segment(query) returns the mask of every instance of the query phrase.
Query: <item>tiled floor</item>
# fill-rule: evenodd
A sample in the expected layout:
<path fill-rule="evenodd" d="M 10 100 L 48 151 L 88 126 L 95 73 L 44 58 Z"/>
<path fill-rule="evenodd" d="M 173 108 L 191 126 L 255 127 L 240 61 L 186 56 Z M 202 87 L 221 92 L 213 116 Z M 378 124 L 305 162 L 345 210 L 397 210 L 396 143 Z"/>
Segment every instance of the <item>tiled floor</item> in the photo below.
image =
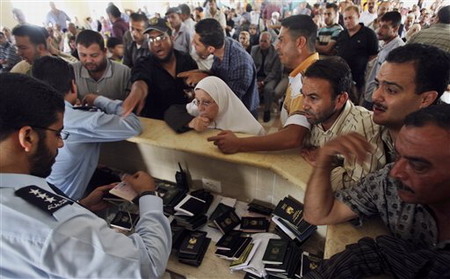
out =
<path fill-rule="evenodd" d="M 265 123 L 264 121 L 263 123 L 263 112 L 262 107 L 260 107 L 258 120 L 265 129 L 268 134 L 271 133 L 277 132 L 281 127 L 280 114 L 278 111 L 272 110 L 271 114 L 271 118 L 269 122 Z"/>

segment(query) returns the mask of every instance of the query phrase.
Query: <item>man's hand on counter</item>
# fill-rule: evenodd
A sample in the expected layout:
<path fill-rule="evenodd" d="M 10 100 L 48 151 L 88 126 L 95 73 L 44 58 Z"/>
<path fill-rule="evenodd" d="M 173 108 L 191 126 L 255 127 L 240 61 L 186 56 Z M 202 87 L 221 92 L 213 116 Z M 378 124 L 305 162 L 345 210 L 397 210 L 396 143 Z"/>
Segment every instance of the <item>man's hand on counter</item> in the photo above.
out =
<path fill-rule="evenodd" d="M 210 137 L 206 140 L 211 141 L 224 153 L 227 154 L 232 154 L 236 153 L 240 151 L 240 139 L 231 131 L 227 130 L 221 132 L 215 136 Z"/>

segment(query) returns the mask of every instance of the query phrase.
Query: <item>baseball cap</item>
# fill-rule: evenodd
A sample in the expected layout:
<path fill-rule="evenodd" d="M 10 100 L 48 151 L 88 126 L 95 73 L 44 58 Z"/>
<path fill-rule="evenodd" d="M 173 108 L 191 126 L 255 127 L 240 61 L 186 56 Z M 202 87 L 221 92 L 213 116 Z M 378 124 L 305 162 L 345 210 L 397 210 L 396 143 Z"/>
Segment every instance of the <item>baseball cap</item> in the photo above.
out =
<path fill-rule="evenodd" d="M 149 19 L 149 25 L 146 30 L 145 28 L 144 34 L 145 34 L 153 30 L 155 30 L 159 31 L 163 33 L 167 33 L 166 32 L 170 35 L 171 35 L 171 29 L 169 23 L 164 19 L 156 17 L 152 17 L 154 18 Z"/>
<path fill-rule="evenodd" d="M 181 14 L 181 9 L 178 7 L 172 7 L 168 9 L 165 15 L 167 16 L 168 15 L 172 13 L 176 13 Z"/>

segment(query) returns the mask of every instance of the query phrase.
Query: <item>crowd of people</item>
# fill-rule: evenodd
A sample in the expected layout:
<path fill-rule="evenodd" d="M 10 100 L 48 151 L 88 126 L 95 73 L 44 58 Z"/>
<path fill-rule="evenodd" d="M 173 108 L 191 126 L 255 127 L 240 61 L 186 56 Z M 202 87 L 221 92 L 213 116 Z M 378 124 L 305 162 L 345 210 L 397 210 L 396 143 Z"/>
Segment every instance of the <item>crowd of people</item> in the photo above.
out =
<path fill-rule="evenodd" d="M 1 229 L 1 245 L 10 256 L 0 263 L 1 272 L 7 277 L 147 277 L 159 277 L 164 272 L 171 246 L 170 226 L 162 211 L 162 200 L 154 194 L 155 185 L 150 175 L 140 172 L 123 178 L 139 193 L 140 219 L 135 234 L 128 236 L 115 234 L 93 213 L 106 207 L 101 196 L 113 186 L 101 186 L 92 191 L 88 186 L 98 164 L 101 143 L 124 140 L 142 132 L 139 116 L 163 120 L 178 133 L 190 131 L 200 133 L 210 128 L 221 131 L 208 139 L 223 153 L 287 150 L 300 147 L 300 155 L 314 168 L 305 193 L 305 219 L 313 224 L 334 224 L 379 215 L 393 235 L 376 239 L 364 239 L 326 261 L 307 278 L 345 278 L 384 274 L 408 278 L 450 276 L 450 147 L 450 106 L 440 101 L 450 82 L 450 6 L 437 0 L 429 7 L 423 7 L 423 1 L 406 8 L 402 2 L 368 0 L 362 5 L 349 0 L 310 5 L 305 0 L 288 4 L 264 2 L 255 6 L 229 8 L 214 0 L 207 0 L 202 8 L 184 4 L 168 8 L 164 15 L 142 9 L 122 12 L 111 2 L 105 8 L 106 17 L 96 19 L 88 17 L 82 25 L 51 3 L 43 26 L 27 24 L 25 14 L 16 8 L 12 11 L 18 24 L 0 31 L 0 154 L 1 212 L 5 225 Z M 267 133 L 260 122 L 268 122 L 278 113 L 281 124 L 279 131 Z M 23 224 L 31 225 L 37 230 L 27 231 Z M 245 133 L 252 136 L 240 137 L 234 133 Z"/>

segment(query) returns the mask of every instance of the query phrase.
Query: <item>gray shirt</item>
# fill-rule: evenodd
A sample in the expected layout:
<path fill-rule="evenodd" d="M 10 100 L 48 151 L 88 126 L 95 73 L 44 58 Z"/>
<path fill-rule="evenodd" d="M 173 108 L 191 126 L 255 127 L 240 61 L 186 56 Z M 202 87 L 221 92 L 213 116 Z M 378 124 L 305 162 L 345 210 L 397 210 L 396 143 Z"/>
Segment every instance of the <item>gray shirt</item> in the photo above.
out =
<path fill-rule="evenodd" d="M 383 221 L 388 227 L 394 236 L 411 242 L 417 245 L 424 245 L 428 247 L 432 247 L 438 244 L 438 231 L 437 223 L 430 209 L 426 205 L 418 204 L 409 204 L 402 201 L 397 194 L 397 190 L 401 183 L 388 175 L 394 164 L 388 164 L 382 169 L 376 172 L 369 174 L 353 187 L 341 190 L 335 193 L 335 197 L 339 200 L 347 205 L 358 215 L 361 220 L 365 217 L 369 217 L 375 215 L 379 215 Z M 445 240 L 438 245 L 442 245 L 450 241 L 450 240 Z"/>
<path fill-rule="evenodd" d="M 75 73 L 76 84 L 78 88 L 78 95 L 81 100 L 86 94 L 92 93 L 104 96 L 114 100 L 118 99 L 120 100 L 124 100 L 130 91 L 131 86 L 130 79 L 131 73 L 128 67 L 118 63 L 108 60 L 107 61 L 107 67 L 103 76 L 97 82 L 92 78 L 86 68 L 82 66 L 81 62 L 74 63 L 73 65 Z"/>

